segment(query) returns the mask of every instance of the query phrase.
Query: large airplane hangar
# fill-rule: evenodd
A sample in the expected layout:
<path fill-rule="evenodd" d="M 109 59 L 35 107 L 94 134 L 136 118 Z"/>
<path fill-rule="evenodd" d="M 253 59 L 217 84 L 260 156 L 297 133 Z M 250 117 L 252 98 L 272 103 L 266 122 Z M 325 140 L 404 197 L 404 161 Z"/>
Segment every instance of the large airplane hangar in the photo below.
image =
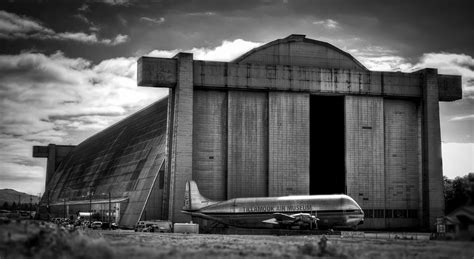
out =
<path fill-rule="evenodd" d="M 169 96 L 97 134 L 60 156 L 53 152 L 61 146 L 35 147 L 34 156 L 48 158 L 47 186 L 42 202 L 58 213 L 69 214 L 85 210 L 103 211 L 108 200 L 98 194 L 109 193 L 114 204 L 116 220 L 122 225 L 132 225 L 140 219 L 167 219 L 177 222 L 186 222 L 192 219 L 181 212 L 186 180 L 196 180 L 202 195 L 215 200 L 225 200 L 230 198 L 344 193 L 355 199 L 364 210 L 366 220 L 362 227 L 370 229 L 408 228 L 419 229 L 432 228 L 436 218 L 444 214 L 439 107 L 439 101 L 453 101 L 461 98 L 461 76 L 439 75 L 436 69 L 425 69 L 411 73 L 370 71 L 349 54 L 327 43 L 306 38 L 302 35 L 291 35 L 254 49 L 231 62 L 194 61 L 191 53 L 180 53 L 173 58 L 141 57 L 138 62 L 138 86 L 169 88 Z"/>

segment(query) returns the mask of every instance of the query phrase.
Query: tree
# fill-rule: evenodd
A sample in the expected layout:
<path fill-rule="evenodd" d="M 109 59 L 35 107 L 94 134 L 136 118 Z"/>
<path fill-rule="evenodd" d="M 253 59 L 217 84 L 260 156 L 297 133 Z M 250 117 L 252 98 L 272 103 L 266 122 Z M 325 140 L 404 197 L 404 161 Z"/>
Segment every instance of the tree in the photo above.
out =
<path fill-rule="evenodd" d="M 8 210 L 10 210 L 10 204 L 9 206 L 8 202 L 5 201 L 2 206 L 1 209 Z"/>
<path fill-rule="evenodd" d="M 453 180 L 446 177 L 444 177 L 444 184 L 445 206 L 445 214 L 448 214 L 454 210 L 459 207 L 467 204 L 470 199 L 472 192 L 470 188 L 469 174 L 461 177 L 457 177 Z"/>

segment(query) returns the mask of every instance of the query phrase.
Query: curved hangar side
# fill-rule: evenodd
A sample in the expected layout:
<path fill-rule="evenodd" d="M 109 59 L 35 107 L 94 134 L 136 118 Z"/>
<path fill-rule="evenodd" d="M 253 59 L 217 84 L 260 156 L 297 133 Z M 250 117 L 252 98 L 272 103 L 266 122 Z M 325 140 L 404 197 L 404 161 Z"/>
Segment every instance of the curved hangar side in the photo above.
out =
<path fill-rule="evenodd" d="M 43 208 L 40 212 L 41 216 L 62 217 L 78 216 L 80 213 L 89 215 L 89 209 L 94 214 L 99 215 L 101 220 L 108 221 L 109 197 L 112 220 L 123 226 L 134 226 L 139 219 L 163 218 L 166 213 L 162 208 L 162 202 L 164 194 L 161 182 L 166 149 L 166 131 L 168 98 L 163 98 L 87 139 L 81 143 L 70 152 L 56 169 L 46 187 L 46 191 L 41 202 Z"/>
<path fill-rule="evenodd" d="M 306 38 L 305 35 L 293 34 L 283 39 L 279 39 L 253 49 L 232 61 L 232 63 L 249 63 L 256 64 L 279 65 L 308 66 L 333 69 L 338 69 L 359 70 L 368 71 L 368 69 L 348 53 L 326 42 Z"/>

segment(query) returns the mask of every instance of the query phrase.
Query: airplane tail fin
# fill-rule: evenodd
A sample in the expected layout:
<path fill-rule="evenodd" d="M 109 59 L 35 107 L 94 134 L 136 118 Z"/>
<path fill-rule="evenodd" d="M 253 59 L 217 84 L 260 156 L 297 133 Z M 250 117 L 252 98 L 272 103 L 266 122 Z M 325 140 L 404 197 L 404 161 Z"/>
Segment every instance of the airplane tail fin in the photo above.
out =
<path fill-rule="evenodd" d="M 186 182 L 185 192 L 185 196 L 183 210 L 188 211 L 196 211 L 213 204 L 218 203 L 215 201 L 213 201 L 202 196 L 199 191 L 196 182 L 192 181 L 187 181 L 189 182 Z"/>

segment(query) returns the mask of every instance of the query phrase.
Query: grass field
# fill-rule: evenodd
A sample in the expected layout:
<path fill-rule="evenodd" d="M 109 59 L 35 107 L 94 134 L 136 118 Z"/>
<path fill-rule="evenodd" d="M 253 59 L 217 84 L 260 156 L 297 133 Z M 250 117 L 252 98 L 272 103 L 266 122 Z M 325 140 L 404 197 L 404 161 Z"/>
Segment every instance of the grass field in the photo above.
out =
<path fill-rule="evenodd" d="M 405 240 L 362 238 L 342 238 L 338 236 L 329 236 L 326 249 L 322 251 L 318 243 L 323 236 L 281 236 L 259 235 L 173 234 L 139 233 L 124 230 L 110 231 L 89 230 L 84 232 L 80 231 L 71 232 L 52 227 L 35 224 L 12 223 L 8 225 L 0 225 L 0 258 L 106 258 L 257 258 L 310 258 L 319 256 L 337 258 L 474 258 L 474 243 L 468 242 L 417 240 Z"/>
<path fill-rule="evenodd" d="M 102 236 L 114 249 L 118 249 L 122 256 L 144 258 L 151 255 L 161 258 L 241 258 L 245 257 L 254 258 L 307 258 L 317 256 L 344 258 L 474 258 L 474 244 L 467 242 L 416 240 L 370 239 L 353 238 L 347 239 L 332 236 L 328 238 L 326 253 L 321 253 L 318 243 L 322 236 L 285 236 L 209 235 L 161 234 L 147 233 L 103 232 Z"/>

